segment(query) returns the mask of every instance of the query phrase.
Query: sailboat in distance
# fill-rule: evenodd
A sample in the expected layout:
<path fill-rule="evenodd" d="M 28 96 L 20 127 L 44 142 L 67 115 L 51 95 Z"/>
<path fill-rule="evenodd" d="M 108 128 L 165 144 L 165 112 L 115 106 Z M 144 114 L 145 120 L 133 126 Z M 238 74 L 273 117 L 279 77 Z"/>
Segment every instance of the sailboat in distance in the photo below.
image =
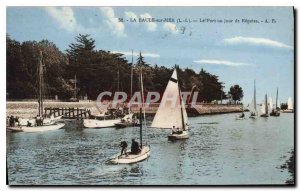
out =
<path fill-rule="evenodd" d="M 270 116 L 280 116 L 280 114 L 277 107 L 278 99 L 278 89 L 277 87 L 276 99 L 275 108 L 271 107 L 273 108 L 270 108 L 271 112 L 270 111 Z M 271 100 L 270 103 L 271 105 Z"/>
<path fill-rule="evenodd" d="M 254 94 L 250 107 L 250 117 L 248 118 L 257 118 L 257 110 L 256 105 L 257 107 L 256 100 L 256 92 L 255 79 L 254 81 Z"/>
<path fill-rule="evenodd" d="M 265 96 L 264 102 L 263 100 L 261 111 L 263 113 L 259 116 L 264 117 L 268 117 L 268 110 L 267 97 L 267 93 Z"/>
<path fill-rule="evenodd" d="M 181 92 L 178 81 L 176 66 L 164 92 L 162 99 L 153 121 L 151 127 L 156 128 L 167 128 L 172 129 L 172 132 L 168 137 L 169 140 L 174 140 L 185 139 L 189 138 L 188 127 L 188 120 L 185 106 L 183 102 Z M 166 101 L 167 98 L 172 96 L 172 97 L 176 96 L 176 102 L 175 106 L 171 101 Z"/>
<path fill-rule="evenodd" d="M 293 98 L 289 97 L 288 102 L 288 108 L 285 110 L 282 111 L 285 113 L 293 113 L 294 111 L 292 99 Z"/>

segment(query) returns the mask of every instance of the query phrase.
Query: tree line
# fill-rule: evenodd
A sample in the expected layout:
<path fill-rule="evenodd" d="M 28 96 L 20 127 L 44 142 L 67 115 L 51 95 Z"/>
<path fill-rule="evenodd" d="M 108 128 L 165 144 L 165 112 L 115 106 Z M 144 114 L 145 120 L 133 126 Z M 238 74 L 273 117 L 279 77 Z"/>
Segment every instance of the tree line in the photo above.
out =
<path fill-rule="evenodd" d="M 64 53 L 52 42 L 47 40 L 18 42 L 7 35 L 6 40 L 6 44 L 7 56 L 6 60 L 7 76 L 7 99 L 22 99 L 35 98 L 38 92 L 37 80 L 39 57 L 39 52 L 43 51 L 43 56 L 45 88 L 46 97 L 52 98 L 56 95 L 63 100 L 67 100 L 73 97 L 75 92 L 80 97 L 86 96 L 90 99 L 95 100 L 99 94 L 104 91 L 123 91 L 130 94 L 131 86 L 131 69 L 133 66 L 133 92 L 139 90 L 138 81 L 139 68 L 143 69 L 145 94 L 149 91 L 157 91 L 163 93 L 173 70 L 164 66 L 153 65 L 146 63 L 142 52 L 133 64 L 125 58 L 123 54 L 102 50 L 95 49 L 95 40 L 88 35 L 79 34 Z M 243 95 L 243 89 L 238 85 L 231 86 L 229 93 L 223 92 L 224 83 L 219 81 L 218 76 L 211 74 L 203 69 L 198 73 L 191 69 L 187 68 L 178 68 L 179 83 L 182 91 L 191 91 L 193 87 L 199 92 L 197 101 L 204 102 L 210 102 L 214 100 L 226 99 L 230 96 L 233 100 L 238 101 L 242 99 Z M 74 75 L 76 75 L 77 88 L 75 89 Z"/>

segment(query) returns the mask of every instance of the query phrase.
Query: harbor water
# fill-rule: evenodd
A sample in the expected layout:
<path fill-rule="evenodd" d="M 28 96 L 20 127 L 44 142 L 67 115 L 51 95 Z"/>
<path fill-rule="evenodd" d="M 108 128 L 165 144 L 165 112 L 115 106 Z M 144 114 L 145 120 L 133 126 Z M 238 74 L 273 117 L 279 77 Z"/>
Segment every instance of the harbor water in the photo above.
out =
<path fill-rule="evenodd" d="M 166 139 L 171 129 L 160 129 L 148 128 L 143 130 L 143 143 L 150 145 L 151 153 L 148 159 L 139 163 L 128 165 L 113 165 L 106 162 L 112 157 L 120 152 L 119 144 L 123 140 L 128 141 L 129 147 L 132 138 L 139 140 L 139 127 L 130 127 L 122 129 L 109 128 L 97 129 L 63 129 L 39 133 L 7 133 L 7 157 L 8 179 L 10 185 L 218 185 L 263 184 L 284 184 L 291 176 L 287 169 L 280 168 L 290 157 L 290 152 L 294 147 L 294 113 L 281 113 L 280 117 L 275 117 L 248 119 L 249 113 L 246 113 L 246 120 L 235 120 L 236 114 L 229 114 L 202 116 L 189 118 L 190 128 L 190 138 L 184 141 L 170 142 Z"/>

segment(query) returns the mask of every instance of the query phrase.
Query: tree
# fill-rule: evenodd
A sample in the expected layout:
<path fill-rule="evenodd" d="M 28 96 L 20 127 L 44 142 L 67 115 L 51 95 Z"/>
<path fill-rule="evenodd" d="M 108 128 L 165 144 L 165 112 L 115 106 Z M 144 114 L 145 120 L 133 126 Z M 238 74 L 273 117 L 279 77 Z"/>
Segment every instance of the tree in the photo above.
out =
<path fill-rule="evenodd" d="M 210 102 L 214 100 L 220 100 L 222 96 L 223 100 L 226 96 L 224 91 L 223 90 L 223 82 L 219 82 L 218 76 L 214 75 L 211 74 L 202 69 L 201 70 L 198 76 L 197 74 L 198 79 L 197 84 L 196 84 L 199 89 L 199 101 Z"/>
<path fill-rule="evenodd" d="M 87 34 L 81 35 L 75 37 L 75 42 L 70 44 L 66 54 L 62 53 L 55 44 L 47 40 L 43 40 L 39 42 L 33 41 L 26 41 L 21 43 L 12 39 L 7 34 L 7 94 L 9 98 L 16 99 L 32 98 L 36 97 L 37 90 L 37 68 L 39 60 L 39 51 L 43 51 L 43 58 L 46 71 L 44 76 L 47 86 L 47 90 L 46 95 L 52 96 L 57 95 L 61 98 L 68 99 L 72 96 L 75 90 L 73 80 L 76 73 L 77 79 L 78 96 L 88 95 L 89 99 L 96 99 L 99 94 L 104 91 L 109 91 L 114 92 L 118 90 L 130 93 L 131 68 L 134 67 L 133 84 L 133 91 L 139 91 L 139 80 L 140 68 L 143 72 L 143 76 L 145 97 L 149 91 L 156 91 L 163 94 L 174 68 L 168 68 L 164 66 L 152 65 L 146 62 L 141 52 L 138 57 L 135 64 L 129 63 L 125 56 L 120 53 L 114 53 L 107 50 L 95 50 L 95 40 Z M 191 91 L 193 87 L 199 92 L 197 101 L 208 102 L 227 98 L 223 89 L 224 83 L 219 81 L 218 76 L 212 74 L 202 69 L 198 74 L 193 70 L 188 68 L 182 69 L 177 67 L 178 77 L 178 82 L 182 91 Z M 242 96 L 238 98 L 232 95 L 233 99 L 240 100 Z"/>
<path fill-rule="evenodd" d="M 69 45 L 69 49 L 66 50 L 70 60 L 70 62 L 75 63 L 82 63 L 86 64 L 90 63 L 92 54 L 93 54 L 95 47 L 95 40 L 91 38 L 89 34 L 84 34 L 86 35 L 78 34 L 80 35 L 75 37 L 76 43 L 72 43 Z"/>
<path fill-rule="evenodd" d="M 236 101 L 241 101 L 241 100 L 243 97 L 243 92 L 242 88 L 238 85 L 235 85 L 230 87 L 230 92 L 229 90 L 228 94 L 231 95 L 232 100 L 234 100 L 236 104 Z"/>

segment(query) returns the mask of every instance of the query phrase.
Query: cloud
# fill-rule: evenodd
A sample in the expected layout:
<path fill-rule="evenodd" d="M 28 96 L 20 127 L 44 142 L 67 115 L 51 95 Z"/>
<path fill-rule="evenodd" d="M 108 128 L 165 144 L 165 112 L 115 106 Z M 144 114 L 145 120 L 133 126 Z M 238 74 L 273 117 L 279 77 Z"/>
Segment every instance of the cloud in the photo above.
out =
<path fill-rule="evenodd" d="M 237 62 L 233 62 L 224 60 L 204 60 L 206 59 L 202 60 L 192 61 L 195 63 L 208 64 L 219 65 L 234 66 L 248 66 L 251 64 Z"/>
<path fill-rule="evenodd" d="M 138 20 L 138 18 L 136 14 L 134 12 L 128 11 L 129 12 L 125 12 L 125 16 L 129 19 L 129 18 Z"/>
<path fill-rule="evenodd" d="M 264 38 L 260 38 L 248 37 L 236 36 L 238 37 L 228 38 L 223 40 L 224 43 L 231 45 L 237 45 L 241 44 L 250 45 L 262 46 L 271 47 L 279 48 L 292 49 L 293 47 L 280 42 L 269 39 Z"/>
<path fill-rule="evenodd" d="M 45 9 L 49 14 L 49 15 L 57 21 L 61 28 L 62 28 L 70 32 L 72 32 L 80 30 L 81 28 L 78 24 L 74 15 L 72 8 L 68 7 L 45 7 Z"/>
<path fill-rule="evenodd" d="M 159 54 L 146 52 L 143 53 L 142 51 L 142 56 L 144 57 L 159 58 L 160 56 Z M 110 51 L 113 53 L 118 53 L 122 54 L 126 56 L 131 56 L 132 54 L 132 52 L 128 51 Z M 137 55 L 138 57 L 140 53 L 138 52 L 133 52 L 133 56 L 137 57 Z"/>
<path fill-rule="evenodd" d="M 158 25 L 154 22 L 144 22 L 144 24 L 149 31 L 155 31 L 157 26 Z M 140 17 L 140 18 L 144 19 L 148 19 L 148 18 L 152 19 L 152 17 L 149 13 L 143 13 L 145 14 L 141 14 Z"/>
<path fill-rule="evenodd" d="M 163 26 L 164 29 L 174 34 L 178 33 L 179 32 L 175 24 L 168 22 L 166 22 Z"/>
<path fill-rule="evenodd" d="M 124 24 L 122 22 L 118 22 L 118 18 L 115 17 L 115 14 L 113 8 L 109 7 L 101 7 L 99 8 L 102 14 L 105 18 L 106 20 L 104 21 L 105 23 L 109 28 L 112 32 L 114 34 L 120 37 L 126 37 L 126 35 L 124 31 L 125 29 Z"/>

